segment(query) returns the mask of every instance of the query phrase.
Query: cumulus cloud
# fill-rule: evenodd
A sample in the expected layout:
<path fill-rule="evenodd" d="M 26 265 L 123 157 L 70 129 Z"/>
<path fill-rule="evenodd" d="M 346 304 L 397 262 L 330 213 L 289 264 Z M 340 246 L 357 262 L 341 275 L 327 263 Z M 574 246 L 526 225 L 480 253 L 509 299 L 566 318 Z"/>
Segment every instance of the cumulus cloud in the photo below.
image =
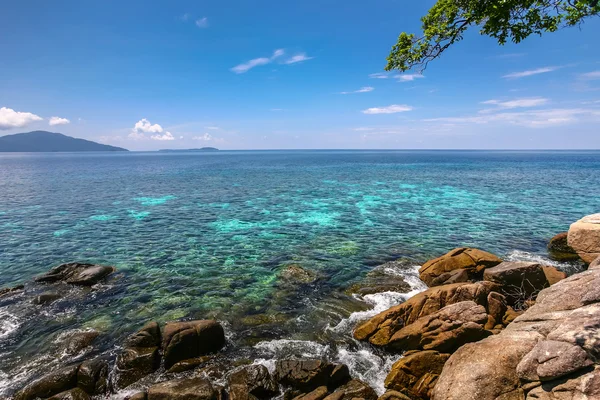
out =
<path fill-rule="evenodd" d="M 284 62 L 284 64 L 292 64 L 309 60 L 313 59 L 315 57 L 309 57 L 304 53 L 300 53 L 296 55 L 295 55 Z"/>
<path fill-rule="evenodd" d="M 61 125 L 65 125 L 70 123 L 70 120 L 68 119 L 55 116 L 54 116 L 49 119 L 49 124 L 50 126 Z"/>
<path fill-rule="evenodd" d="M 151 137 L 152 140 L 164 141 L 168 141 L 175 140 L 175 137 L 171 134 L 172 133 L 167 131 L 163 133 L 165 134 L 153 135 Z"/>
<path fill-rule="evenodd" d="M 161 125 L 157 124 L 153 124 L 145 118 L 143 118 L 134 125 L 134 127 L 129 135 L 130 138 L 139 140 L 147 138 L 143 133 L 163 134 L 164 130 Z M 165 135 L 156 135 L 152 136 L 152 139 L 157 140 L 174 140 L 167 137 L 172 136 L 169 132 L 166 132 Z M 155 139 L 158 137 L 162 139 Z M 167 138 L 162 138 L 163 136 Z"/>
<path fill-rule="evenodd" d="M 412 111 L 413 107 L 406 105 L 394 105 L 396 104 L 385 107 L 377 107 L 366 109 L 362 111 L 365 114 L 372 114 L 370 115 L 379 114 L 391 114 Z"/>
<path fill-rule="evenodd" d="M 32 123 L 37 121 L 41 121 L 43 118 L 37 115 L 27 112 L 19 112 L 12 109 L 3 106 L 0 110 L 0 130 L 6 130 L 16 128 L 21 128 L 26 126 Z"/>
<path fill-rule="evenodd" d="M 561 67 L 554 66 L 550 66 L 548 67 L 544 67 L 536 69 L 517 72 L 511 73 L 503 76 L 503 78 L 510 79 L 516 79 L 546 73 L 552 72 L 557 70 L 561 68 Z"/>
<path fill-rule="evenodd" d="M 231 71 L 238 74 L 246 73 L 251 69 L 256 67 L 269 64 L 278 58 L 284 55 L 285 51 L 282 49 L 278 49 L 273 52 L 272 57 L 264 57 L 253 59 L 245 63 L 240 64 L 232 68 L 231 67 Z"/>
<path fill-rule="evenodd" d="M 208 18 L 206 17 L 202 17 L 204 18 L 200 18 L 195 21 L 196 26 L 200 28 L 208 28 L 209 26 Z"/>
<path fill-rule="evenodd" d="M 400 75 L 395 75 L 394 78 L 395 78 L 402 82 L 411 82 L 416 80 L 417 79 L 425 78 L 424 75 L 420 74 L 402 74 Z"/>
<path fill-rule="evenodd" d="M 205 141 L 209 141 L 213 139 L 212 135 L 211 135 L 208 133 L 204 133 L 203 135 L 199 136 L 197 136 L 193 137 L 193 140 Z"/>
<path fill-rule="evenodd" d="M 346 92 L 342 92 L 340 93 L 345 95 L 347 94 L 360 93 L 364 93 L 371 92 L 375 90 L 375 88 L 371 87 L 361 87 L 363 88 L 353 91 Z"/>

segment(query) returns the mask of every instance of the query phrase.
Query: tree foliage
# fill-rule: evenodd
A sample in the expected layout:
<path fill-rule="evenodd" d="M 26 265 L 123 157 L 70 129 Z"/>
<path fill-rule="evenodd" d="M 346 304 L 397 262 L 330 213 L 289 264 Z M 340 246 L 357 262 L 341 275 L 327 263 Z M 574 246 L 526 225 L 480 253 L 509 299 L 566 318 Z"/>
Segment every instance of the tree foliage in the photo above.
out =
<path fill-rule="evenodd" d="M 495 38 L 502 45 L 509 41 L 517 43 L 534 34 L 541 35 L 546 32 L 553 32 L 561 28 L 579 25 L 587 18 L 600 15 L 599 0 L 439 0 L 422 19 L 423 35 L 419 37 L 405 32 L 401 33 L 388 58 L 387 70 L 407 71 L 413 68 L 422 71 L 426 68 L 429 62 L 439 57 L 449 47 L 462 39 L 466 30 L 473 26 L 479 26 L 481 34 Z"/>

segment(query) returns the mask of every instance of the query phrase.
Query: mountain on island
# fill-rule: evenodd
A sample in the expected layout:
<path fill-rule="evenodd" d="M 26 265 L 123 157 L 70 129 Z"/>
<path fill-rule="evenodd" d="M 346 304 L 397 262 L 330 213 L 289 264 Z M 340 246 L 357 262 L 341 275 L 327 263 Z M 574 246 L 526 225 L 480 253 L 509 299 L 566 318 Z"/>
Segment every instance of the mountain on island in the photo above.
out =
<path fill-rule="evenodd" d="M 164 149 L 158 150 L 161 152 L 204 152 L 219 151 L 219 149 L 212 147 L 201 147 L 203 148 L 187 149 Z"/>
<path fill-rule="evenodd" d="M 104 151 L 129 151 L 122 148 L 102 144 L 91 141 L 71 137 L 58 133 L 43 131 L 33 131 L 33 132 L 14 134 L 0 137 L 0 152 L 81 152 Z"/>

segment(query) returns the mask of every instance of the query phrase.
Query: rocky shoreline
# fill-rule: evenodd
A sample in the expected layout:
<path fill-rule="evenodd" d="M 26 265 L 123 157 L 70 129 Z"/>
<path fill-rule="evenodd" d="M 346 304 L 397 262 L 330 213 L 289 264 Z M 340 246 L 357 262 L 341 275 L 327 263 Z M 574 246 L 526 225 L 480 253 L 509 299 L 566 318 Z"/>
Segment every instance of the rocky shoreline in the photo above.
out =
<path fill-rule="evenodd" d="M 428 289 L 358 324 L 353 333 L 354 339 L 398 358 L 385 379 L 386 393 L 378 394 L 369 384 L 352 376 L 348 366 L 318 358 L 288 358 L 275 360 L 268 368 L 260 360 L 222 357 L 223 348 L 228 346 L 227 327 L 215 320 L 174 321 L 161 324 L 151 321 L 127 338 L 114 355 L 85 359 L 38 377 L 11 395 L 15 400 L 117 398 L 143 400 L 191 399 L 206 400 L 264 400 L 274 398 L 289 400 L 427 400 L 600 399 L 600 215 L 596 214 L 574 223 L 568 233 L 559 234 L 549 242 L 549 251 L 556 260 L 581 260 L 590 266 L 586 271 L 570 276 L 553 267 L 534 262 L 504 261 L 493 254 L 474 248 L 458 248 L 423 264 L 419 272 Z M 88 288 L 100 283 L 116 271 L 114 267 L 70 262 L 54 268 L 35 280 L 48 286 L 30 301 L 43 306 L 59 299 L 73 285 Z M 374 273 L 361 284 L 348 289 L 362 295 L 410 288 L 405 282 L 392 280 Z M 97 339 L 95 331 L 81 331 L 65 338 L 61 350 L 75 354 Z M 311 283 L 319 277 L 295 265 L 285 270 L 283 280 Z M 13 296 L 21 292 L 23 287 L 0 289 L 0 297 Z"/>

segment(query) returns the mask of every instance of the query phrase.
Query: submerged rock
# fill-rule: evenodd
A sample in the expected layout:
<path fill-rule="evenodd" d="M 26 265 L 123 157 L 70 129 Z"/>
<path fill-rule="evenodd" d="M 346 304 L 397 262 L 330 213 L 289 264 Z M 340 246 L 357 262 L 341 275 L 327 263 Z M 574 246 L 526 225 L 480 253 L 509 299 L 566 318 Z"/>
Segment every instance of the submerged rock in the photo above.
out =
<path fill-rule="evenodd" d="M 503 261 L 493 254 L 478 249 L 468 248 L 457 248 L 440 257 L 431 260 L 425 263 L 419 270 L 421 280 L 431 287 L 435 284 L 443 284 L 445 280 L 440 281 L 435 279 L 442 275 L 457 270 L 463 270 L 467 271 L 469 279 L 479 279 L 484 269 L 498 265 Z"/>
<path fill-rule="evenodd" d="M 50 304 L 61 298 L 62 296 L 61 294 L 55 291 L 47 291 L 35 297 L 32 301 L 33 304 L 40 305 Z"/>
<path fill-rule="evenodd" d="M 79 263 L 66 263 L 53 268 L 47 273 L 36 278 L 35 282 L 44 282 L 48 283 L 63 282 L 70 284 L 84 286 L 91 286 L 99 282 L 106 277 L 114 272 L 115 268 L 111 266 L 107 266 Z"/>
<path fill-rule="evenodd" d="M 168 322 L 163 331 L 162 346 L 165 368 L 170 368 L 177 362 L 205 355 L 219 351 L 225 344 L 225 337 L 223 328 L 217 321 L 211 320 L 199 320 L 197 321 L 175 322 Z"/>
<path fill-rule="evenodd" d="M 552 258 L 558 261 L 568 261 L 580 259 L 576 252 L 568 243 L 568 232 L 564 232 L 558 234 L 551 239 L 548 244 L 548 250 L 551 257 Z"/>
<path fill-rule="evenodd" d="M 589 264 L 590 263 L 600 256 L 600 214 L 593 214 L 585 217 L 571 225 L 568 234 L 568 245 L 572 247 L 583 261 Z"/>
<path fill-rule="evenodd" d="M 285 267 L 279 274 L 279 281 L 284 285 L 288 285 L 309 284 L 314 282 L 318 279 L 317 274 L 313 272 L 306 269 L 301 266 L 296 264 L 292 264 Z"/>
<path fill-rule="evenodd" d="M 391 291 L 395 292 L 406 293 L 411 290 L 411 286 L 406 282 L 402 276 L 398 275 L 392 275 L 385 272 L 385 268 L 397 268 L 397 262 L 393 261 L 379 266 L 375 269 L 369 272 L 363 280 L 350 286 L 346 291 L 347 294 L 358 294 L 362 296 L 377 293 Z"/>

